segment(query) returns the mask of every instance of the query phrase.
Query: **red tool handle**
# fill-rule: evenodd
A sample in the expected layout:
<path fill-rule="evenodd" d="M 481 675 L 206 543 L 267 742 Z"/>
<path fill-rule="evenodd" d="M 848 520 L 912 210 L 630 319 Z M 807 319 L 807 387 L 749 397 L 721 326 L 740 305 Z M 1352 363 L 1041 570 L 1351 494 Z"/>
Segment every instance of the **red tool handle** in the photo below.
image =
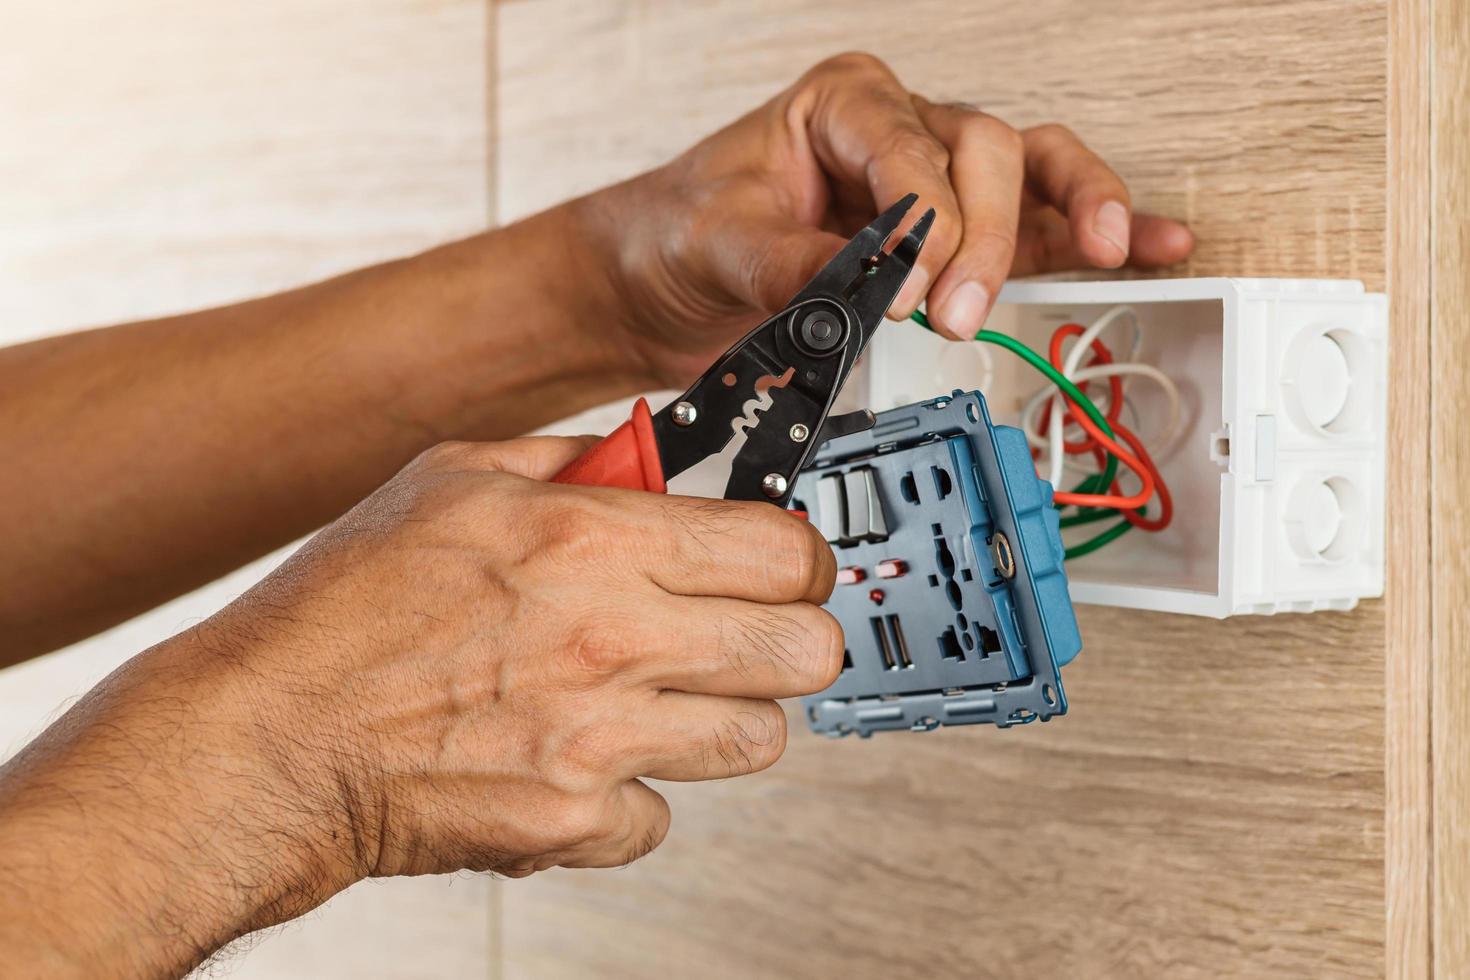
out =
<path fill-rule="evenodd" d="M 551 482 L 559 483 L 615 487 L 663 493 L 667 490 L 652 425 L 652 416 L 645 398 L 639 398 L 634 407 L 631 418 L 556 475 Z"/>

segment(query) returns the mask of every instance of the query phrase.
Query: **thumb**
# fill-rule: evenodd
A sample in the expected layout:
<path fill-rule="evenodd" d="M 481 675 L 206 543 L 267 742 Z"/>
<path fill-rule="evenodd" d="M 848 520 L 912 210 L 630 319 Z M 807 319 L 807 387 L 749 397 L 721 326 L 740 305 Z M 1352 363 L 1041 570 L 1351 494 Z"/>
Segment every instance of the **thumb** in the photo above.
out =
<path fill-rule="evenodd" d="M 767 313 L 781 309 L 847 242 L 838 235 L 783 218 L 762 218 L 738 221 L 711 239 L 713 272 L 717 284 L 738 301 Z"/>
<path fill-rule="evenodd" d="M 601 437 L 593 435 L 576 436 L 536 436 L 519 438 L 503 442 L 481 444 L 478 448 L 484 465 L 493 469 L 537 480 L 548 480 L 598 442 Z"/>

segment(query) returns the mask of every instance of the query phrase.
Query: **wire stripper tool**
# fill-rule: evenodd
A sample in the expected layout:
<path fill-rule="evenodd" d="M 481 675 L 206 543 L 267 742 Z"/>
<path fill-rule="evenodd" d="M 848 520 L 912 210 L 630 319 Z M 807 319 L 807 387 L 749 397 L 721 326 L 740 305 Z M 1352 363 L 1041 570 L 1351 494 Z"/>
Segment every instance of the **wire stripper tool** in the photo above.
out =
<path fill-rule="evenodd" d="M 763 322 L 721 356 L 680 398 L 653 414 L 644 399 L 637 401 L 630 419 L 556 476 L 554 482 L 667 492 L 668 481 L 697 467 L 729 471 L 722 497 L 737 500 L 767 500 L 784 507 L 788 504 L 799 473 L 815 449 L 828 440 L 873 426 L 873 415 L 867 411 L 831 416 L 833 402 L 912 269 L 935 217 L 930 208 L 889 252 L 882 251 L 918 198 L 910 193 L 855 235 L 784 308 Z"/>

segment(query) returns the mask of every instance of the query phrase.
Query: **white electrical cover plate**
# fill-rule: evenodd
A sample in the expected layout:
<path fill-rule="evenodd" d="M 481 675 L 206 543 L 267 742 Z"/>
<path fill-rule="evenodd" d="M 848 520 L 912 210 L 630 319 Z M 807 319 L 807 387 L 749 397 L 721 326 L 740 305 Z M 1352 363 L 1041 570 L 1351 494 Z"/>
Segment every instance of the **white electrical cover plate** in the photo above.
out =
<path fill-rule="evenodd" d="M 1157 366 L 1179 384 L 1185 405 L 1185 432 L 1172 453 L 1156 461 L 1175 498 L 1175 519 L 1163 533 L 1130 532 L 1100 551 L 1067 564 L 1074 601 L 1211 616 L 1352 608 L 1362 598 L 1381 595 L 1383 589 L 1387 367 L 1387 301 L 1353 281 L 1202 278 L 1195 279 L 1012 283 L 1004 288 L 986 327 L 1016 337 L 1044 354 L 1051 334 L 1063 322 L 1089 323 L 1116 304 L 1136 309 L 1143 336 L 1137 360 Z M 847 389 L 876 412 L 962 389 L 983 391 L 996 424 L 1015 424 L 1023 403 L 1044 383 L 1038 373 L 1001 348 L 948 342 L 909 322 L 879 329 L 862 370 Z M 1163 422 L 1167 403 L 1160 389 L 1142 377 L 1127 379 L 1127 398 L 1139 417 L 1126 419 L 1148 446 Z M 1103 339 L 1124 360 L 1129 329 L 1124 325 L 1108 328 Z M 1072 544 L 1099 529 L 1093 525 L 1070 532 Z"/>

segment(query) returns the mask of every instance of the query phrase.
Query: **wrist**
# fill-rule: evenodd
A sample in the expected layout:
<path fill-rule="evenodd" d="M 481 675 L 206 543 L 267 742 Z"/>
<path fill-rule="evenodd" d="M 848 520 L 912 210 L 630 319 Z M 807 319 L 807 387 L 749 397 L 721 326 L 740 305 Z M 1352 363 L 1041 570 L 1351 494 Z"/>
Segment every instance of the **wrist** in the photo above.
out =
<path fill-rule="evenodd" d="M 37 972 L 131 975 L 182 973 L 240 935 L 285 921 L 320 904 L 354 880 L 354 863 L 328 792 L 314 799 L 281 778 L 274 763 L 258 748 L 262 732 L 249 706 L 255 702 L 235 653 L 205 642 L 196 629 L 135 658 L 120 668 L 0 771 L 0 877 L 15 882 L 0 898 L 0 944 L 46 969 Z"/>
<path fill-rule="evenodd" d="M 653 176 L 644 174 L 567 202 L 556 209 L 564 213 L 567 237 L 574 241 L 580 275 L 597 285 L 583 296 L 596 309 L 584 310 L 582 324 L 593 324 L 621 370 L 640 378 L 640 391 L 665 384 L 656 357 L 647 347 L 648 296 L 642 286 L 642 277 L 648 275 L 651 253 L 645 240 L 646 224 L 637 218 L 654 205 L 657 194 L 650 194 L 647 185 Z"/>
<path fill-rule="evenodd" d="M 404 274 L 429 288 L 422 301 L 433 310 L 429 349 L 441 352 L 425 371 L 423 335 L 403 338 L 418 366 L 404 384 L 437 403 L 427 414 L 444 421 L 438 428 L 442 438 L 498 439 L 509 437 L 620 396 L 654 387 L 654 374 L 640 352 L 627 342 L 623 301 L 608 260 L 616 261 L 616 245 L 604 234 L 598 206 L 585 198 L 411 258 Z"/>
<path fill-rule="evenodd" d="M 640 377 L 640 391 L 669 385 L 665 364 L 668 351 L 660 349 L 660 304 L 649 286 L 650 274 L 665 270 L 665 239 L 678 233 L 664 225 L 642 219 L 652 214 L 661 214 L 669 207 L 670 191 L 659 185 L 662 171 L 654 170 L 563 204 L 587 269 L 594 269 L 600 288 L 593 294 L 601 309 L 594 321 L 615 352 L 621 369 Z"/>
<path fill-rule="evenodd" d="M 150 667 L 161 676 L 184 677 L 177 697 L 188 697 L 198 714 L 196 788 L 202 811 L 217 799 L 219 812 L 230 810 L 230 834 L 220 840 L 222 854 L 245 853 L 257 855 L 257 866 L 265 871 L 239 899 L 250 931 L 293 918 L 318 905 L 371 872 L 377 842 L 365 829 L 378 824 L 375 795 L 368 792 L 361 772 L 349 772 L 344 760 L 350 756 L 361 766 L 371 765 L 360 745 L 355 753 L 342 752 L 344 734 L 318 704 L 327 700 L 318 678 L 305 678 L 287 662 L 297 651 L 277 649 L 261 627 L 250 631 L 231 631 L 232 607 L 154 651 L 160 659 Z"/>

